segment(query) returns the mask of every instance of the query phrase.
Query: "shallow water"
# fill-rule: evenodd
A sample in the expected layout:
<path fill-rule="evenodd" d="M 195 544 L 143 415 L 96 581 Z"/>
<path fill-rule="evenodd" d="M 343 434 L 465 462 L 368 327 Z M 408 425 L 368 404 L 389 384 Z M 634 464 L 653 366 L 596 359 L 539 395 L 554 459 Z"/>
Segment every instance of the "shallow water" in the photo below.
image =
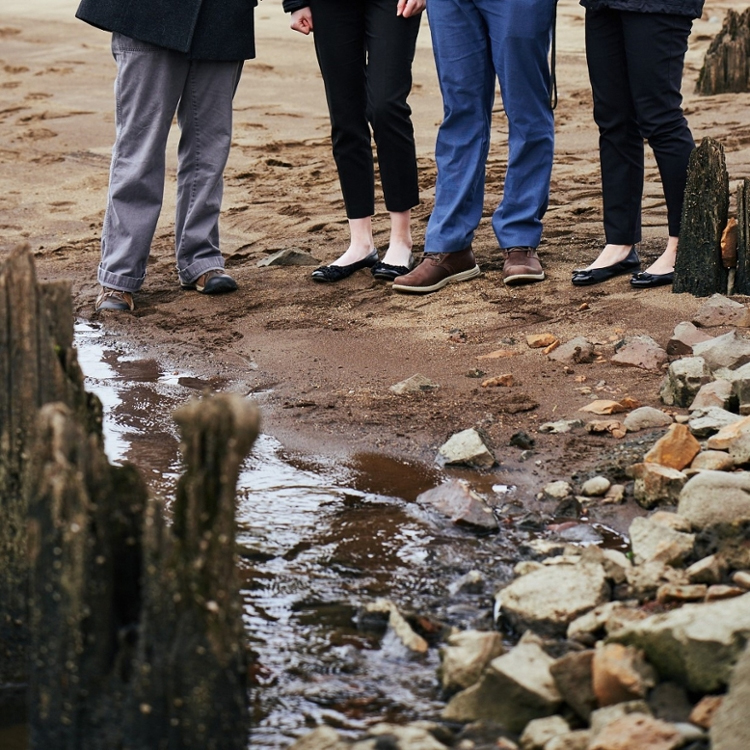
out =
<path fill-rule="evenodd" d="M 450 526 L 413 502 L 418 494 L 443 482 L 446 472 L 373 454 L 356 455 L 344 463 L 289 455 L 275 439 L 261 434 L 240 474 L 237 493 L 238 539 L 245 623 L 255 661 L 252 668 L 252 747 L 261 750 L 281 749 L 319 723 L 327 723 L 353 736 L 368 725 L 382 721 L 402 722 L 438 717 L 442 704 L 436 673 L 439 660 L 436 648 L 417 656 L 362 614 L 362 606 L 380 597 L 390 598 L 402 609 L 423 615 L 427 627 L 433 621 L 461 628 L 492 628 L 493 587 L 509 578 L 519 555 L 519 544 L 538 535 L 538 524 L 506 523 L 498 534 L 478 535 Z M 96 324 L 78 323 L 75 339 L 88 390 L 97 394 L 105 406 L 105 447 L 112 462 L 135 462 L 156 492 L 171 498 L 180 469 L 177 430 L 169 416 L 175 408 L 205 389 L 218 390 L 227 385 L 223 380 L 205 381 L 188 372 L 164 372 L 154 360 L 142 359 L 111 339 Z M 517 518 L 524 518 L 522 501 L 514 484 L 499 484 L 495 475 L 472 473 L 474 488 L 520 510 Z M 470 570 L 481 570 L 489 584 L 464 590 L 457 583 Z M 590 530 L 606 538 L 607 528 Z M 617 547 L 619 536 L 604 540 Z"/>

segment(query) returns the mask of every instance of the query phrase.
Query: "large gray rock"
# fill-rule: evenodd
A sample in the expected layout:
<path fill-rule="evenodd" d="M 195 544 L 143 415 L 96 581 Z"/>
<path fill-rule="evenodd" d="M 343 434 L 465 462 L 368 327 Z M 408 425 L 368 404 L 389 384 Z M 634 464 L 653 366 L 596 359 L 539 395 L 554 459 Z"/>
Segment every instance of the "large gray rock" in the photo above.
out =
<path fill-rule="evenodd" d="M 490 632 L 469 630 L 453 634 L 447 640 L 447 645 L 440 649 L 441 664 L 440 673 L 441 683 L 444 690 L 451 691 L 465 689 L 477 682 L 488 663 L 504 653 L 501 635 L 495 631 Z"/>
<path fill-rule="evenodd" d="M 554 715 L 546 717 L 532 720 L 525 728 L 520 738 L 520 742 L 521 750 L 544 750 L 550 740 L 556 737 L 570 733 L 570 727 L 563 717 L 558 715 Z"/>
<path fill-rule="evenodd" d="M 584 613 L 610 599 L 610 592 L 603 566 L 595 563 L 581 563 L 576 565 L 565 565 L 547 566 L 515 580 L 496 595 L 496 615 L 505 619 L 514 627 L 521 630 L 529 628 L 538 633 L 554 635 L 565 635 L 568 624 Z"/>
<path fill-rule="evenodd" d="M 487 505 L 481 496 L 471 490 L 464 481 L 452 479 L 437 487 L 420 494 L 416 500 L 419 505 L 432 508 L 455 524 L 476 527 L 482 529 L 494 530 L 499 526 L 491 508 Z"/>
<path fill-rule="evenodd" d="M 694 345 L 712 338 L 710 334 L 700 330 L 692 323 L 688 322 L 681 322 L 675 328 L 671 338 L 667 345 L 666 350 L 667 354 L 671 356 L 683 357 L 692 355 Z"/>
<path fill-rule="evenodd" d="M 642 335 L 631 338 L 622 346 L 618 348 L 611 361 L 616 364 L 636 367 L 648 370 L 659 370 L 668 360 L 667 352 L 650 336 Z"/>
<path fill-rule="evenodd" d="M 703 471 L 690 478 L 680 493 L 678 508 L 678 513 L 689 520 L 694 529 L 703 529 L 723 523 L 729 524 L 744 521 L 750 521 L 750 472 L 729 473 L 720 471 Z"/>
<path fill-rule="evenodd" d="M 750 636 L 750 593 L 732 599 L 704 604 L 687 604 L 679 609 L 667 613 L 652 616 L 638 623 L 624 627 L 611 635 L 608 640 L 635 646 L 644 650 L 647 659 L 657 670 L 661 678 L 680 682 L 692 691 L 706 693 L 718 690 L 728 683 L 733 667 Z"/>
<path fill-rule="evenodd" d="M 731 389 L 732 397 L 736 400 L 739 413 L 743 415 L 750 415 L 750 364 L 746 364 L 732 372 L 731 381 Z"/>
<path fill-rule="evenodd" d="M 748 719 L 748 707 L 750 707 L 750 648 L 747 648 L 737 663 L 730 682 L 729 690 L 714 717 L 710 732 L 712 750 L 748 750 L 750 746 L 750 723 Z"/>
<path fill-rule="evenodd" d="M 731 380 L 718 379 L 702 386 L 698 392 L 689 408 L 691 412 L 700 409 L 707 409 L 713 407 L 717 407 L 732 412 L 736 412 L 737 408 L 737 400 L 733 393 L 732 383 Z"/>
<path fill-rule="evenodd" d="M 454 696 L 443 711 L 442 718 L 448 721 L 468 722 L 483 719 L 497 722 L 511 732 L 520 733 L 531 720 L 554 714 L 561 703 L 561 698 L 550 672 L 550 667 L 554 662 L 533 639 L 524 637 L 515 648 L 491 662 L 478 683 Z"/>
<path fill-rule="evenodd" d="M 728 333 L 701 343 L 696 344 L 693 348 L 694 357 L 702 357 L 712 372 L 722 368 L 735 369 L 750 362 L 750 339 L 739 334 L 735 329 Z"/>
<path fill-rule="evenodd" d="M 715 406 L 692 411 L 691 418 L 688 423 L 688 427 L 691 433 L 698 438 L 708 437 L 718 432 L 724 427 L 741 419 L 742 418 L 738 415 L 719 407 Z"/>
<path fill-rule="evenodd" d="M 635 432 L 646 429 L 651 429 L 669 426 L 673 421 L 672 417 L 664 412 L 653 407 L 645 406 L 634 410 L 627 415 L 623 421 L 623 425 L 628 432 Z"/>
<path fill-rule="evenodd" d="M 454 434 L 438 451 L 446 464 L 463 464 L 483 468 L 491 468 L 495 463 L 495 457 L 485 444 L 481 436 L 476 429 L 472 428 Z"/>
<path fill-rule="evenodd" d="M 675 505 L 687 480 L 687 475 L 675 469 L 655 463 L 639 463 L 628 467 L 628 473 L 635 479 L 633 490 L 634 498 L 638 504 L 647 509 L 651 509 L 658 505 Z"/>
<path fill-rule="evenodd" d="M 579 652 L 574 651 L 562 657 L 551 665 L 550 671 L 557 687 L 564 701 L 571 708 L 584 720 L 588 721 L 590 714 L 598 707 L 592 684 L 592 664 L 594 653 L 593 649 Z"/>
<path fill-rule="evenodd" d="M 660 397 L 665 404 L 672 406 L 688 407 L 692 402 L 702 386 L 712 380 L 711 369 L 702 357 L 694 356 L 680 359 L 671 363 L 660 390 Z"/>
<path fill-rule="evenodd" d="M 596 356 L 594 345 L 584 337 L 577 337 L 556 348 L 548 355 L 549 359 L 566 364 L 585 364 L 593 362 Z"/>
<path fill-rule="evenodd" d="M 438 389 L 441 386 L 420 373 L 418 373 L 410 377 L 391 386 L 389 390 L 398 395 L 402 395 L 412 393 L 420 393 Z"/>
<path fill-rule="evenodd" d="M 699 309 L 693 317 L 693 321 L 697 326 L 704 327 L 731 326 L 744 327 L 750 326 L 750 310 L 744 305 L 717 293 L 711 296 Z"/>

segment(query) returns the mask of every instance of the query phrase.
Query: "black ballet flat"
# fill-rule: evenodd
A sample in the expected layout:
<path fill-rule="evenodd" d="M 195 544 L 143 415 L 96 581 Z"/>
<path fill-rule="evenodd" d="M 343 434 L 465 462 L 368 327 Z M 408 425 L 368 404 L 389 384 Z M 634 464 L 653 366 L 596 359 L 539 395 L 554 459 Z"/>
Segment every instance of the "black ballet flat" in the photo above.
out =
<path fill-rule="evenodd" d="M 573 271 L 572 284 L 578 286 L 591 285 L 600 283 L 620 275 L 631 272 L 640 267 L 640 261 L 635 244 L 628 255 L 623 261 L 604 267 L 586 270 L 582 269 Z"/>
<path fill-rule="evenodd" d="M 339 266 L 333 265 L 321 266 L 313 271 L 311 275 L 312 279 L 317 282 L 336 282 L 344 279 L 350 276 L 357 271 L 366 268 L 370 268 L 378 263 L 378 257 L 377 250 L 373 250 L 373 252 L 363 259 L 352 264 Z"/>
<path fill-rule="evenodd" d="M 414 264 L 412 256 L 408 265 L 401 266 L 388 264 L 383 262 L 378 262 L 371 268 L 371 272 L 374 278 L 381 280 L 392 281 L 396 278 L 408 274 L 412 269 Z"/>
<path fill-rule="evenodd" d="M 652 274 L 646 271 L 644 271 L 633 275 L 630 281 L 631 286 L 635 288 L 649 288 L 672 284 L 674 277 L 674 271 L 663 274 Z"/>

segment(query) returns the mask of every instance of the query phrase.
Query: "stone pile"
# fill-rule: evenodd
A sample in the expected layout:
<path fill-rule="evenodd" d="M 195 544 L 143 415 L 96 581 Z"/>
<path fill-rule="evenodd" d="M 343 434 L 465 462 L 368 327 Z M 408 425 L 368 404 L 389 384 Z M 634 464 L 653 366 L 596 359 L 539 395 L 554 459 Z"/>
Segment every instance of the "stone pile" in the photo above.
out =
<path fill-rule="evenodd" d="M 495 748 L 507 750 L 749 750 L 750 724 L 746 719 L 750 685 L 750 563 L 750 337 L 737 329 L 750 324 L 746 307 L 715 294 L 691 321 L 679 324 L 662 357 L 647 336 L 623 344 L 617 352 L 620 363 L 666 373 L 659 393 L 664 404 L 688 411 L 681 415 L 628 403 L 629 414 L 620 423 L 623 433 L 645 429 L 665 430 L 640 462 L 629 467 L 635 501 L 648 513 L 631 521 L 629 553 L 556 542 L 530 545 L 534 556 L 515 565 L 513 580 L 495 593 L 495 632 L 453 632 L 442 645 L 439 677 L 446 703 L 439 722 L 417 722 L 404 727 L 380 723 L 354 744 L 329 727 L 320 727 L 293 745 L 295 750 L 393 749 L 412 750 Z M 570 482 L 556 481 L 544 487 L 539 497 L 559 502 L 574 498 L 582 506 L 623 501 L 626 490 L 603 477 L 592 477 L 577 490 Z M 449 506 L 444 492 L 421 498 L 455 522 L 485 517 L 485 509 L 467 487 L 454 487 Z M 590 362 L 595 348 L 582 338 L 554 347 L 549 358 L 578 363 Z M 580 425 L 563 419 L 541 431 L 561 433 Z M 616 403 L 599 401 L 589 413 L 619 413 Z M 713 337 L 705 329 L 736 326 Z M 474 741 L 481 727 L 485 744 Z"/>

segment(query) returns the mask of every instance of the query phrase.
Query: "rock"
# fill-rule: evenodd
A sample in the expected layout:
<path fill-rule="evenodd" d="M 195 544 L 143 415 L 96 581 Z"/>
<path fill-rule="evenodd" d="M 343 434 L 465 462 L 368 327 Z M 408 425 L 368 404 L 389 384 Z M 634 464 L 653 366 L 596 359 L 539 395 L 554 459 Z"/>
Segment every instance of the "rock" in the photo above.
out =
<path fill-rule="evenodd" d="M 626 489 L 624 485 L 618 484 L 613 484 L 602 499 L 602 504 L 620 504 L 624 502 Z"/>
<path fill-rule="evenodd" d="M 671 356 L 683 357 L 692 355 L 694 345 L 704 341 L 709 340 L 712 336 L 698 329 L 694 324 L 687 322 L 683 322 L 678 324 L 675 328 L 671 338 L 667 345 L 666 350 L 667 354 Z"/>
<path fill-rule="evenodd" d="M 464 481 L 452 479 L 435 488 L 422 493 L 417 498 L 417 503 L 422 506 L 430 507 L 449 519 L 453 524 L 471 526 L 481 529 L 498 529 L 498 522 L 492 510 L 479 495 L 471 490 Z"/>
<path fill-rule="evenodd" d="M 640 698 L 644 698 L 657 681 L 654 669 L 647 663 L 641 650 L 616 643 L 600 644 L 596 648 L 592 664 L 592 679 L 595 696 L 600 707 L 613 705 Z"/>
<path fill-rule="evenodd" d="M 692 531 L 692 527 L 689 521 L 675 512 L 660 510 L 652 513 L 649 517 L 651 521 L 668 527 L 676 531 L 684 532 L 688 533 Z"/>
<path fill-rule="evenodd" d="M 596 355 L 593 344 L 584 337 L 577 337 L 559 346 L 547 356 L 551 360 L 570 365 L 575 364 L 588 364 L 592 362 L 596 359 Z"/>
<path fill-rule="evenodd" d="M 579 409 L 579 411 L 601 415 L 610 415 L 627 411 L 627 408 L 621 402 L 605 399 L 598 399 Z"/>
<path fill-rule="evenodd" d="M 746 364 L 734 371 L 729 382 L 731 386 L 731 397 L 736 403 L 737 409 L 741 415 L 745 416 L 750 413 L 750 364 Z"/>
<path fill-rule="evenodd" d="M 717 293 L 711 296 L 699 309 L 693 317 L 693 322 L 702 328 L 724 326 L 746 327 L 750 325 L 750 311 L 742 304 Z"/>
<path fill-rule="evenodd" d="M 484 632 L 472 630 L 455 633 L 448 637 L 446 646 L 442 647 L 439 652 L 441 660 L 440 675 L 443 690 L 450 691 L 465 689 L 477 682 L 489 662 L 504 653 L 501 635 L 497 632 Z"/>
<path fill-rule="evenodd" d="M 516 564 L 513 569 L 514 576 L 519 577 L 543 568 L 543 564 L 537 561 L 523 560 Z"/>
<path fill-rule="evenodd" d="M 633 491 L 636 502 L 646 509 L 650 509 L 660 504 L 676 504 L 682 490 L 688 479 L 686 475 L 678 470 L 652 463 L 639 463 L 628 468 L 628 473 L 635 479 Z"/>
<path fill-rule="evenodd" d="M 734 462 L 727 452 L 721 451 L 708 450 L 700 453 L 696 456 L 690 466 L 691 470 L 702 471 L 710 470 L 711 471 L 730 471 L 734 466 Z"/>
<path fill-rule="evenodd" d="M 666 583 L 671 583 L 679 585 L 688 583 L 687 577 L 683 571 L 671 567 L 663 563 L 654 561 L 635 566 L 626 572 L 629 596 L 640 601 L 645 601 L 654 598 L 659 587 Z"/>
<path fill-rule="evenodd" d="M 648 704 L 654 716 L 665 721 L 675 723 L 688 721 L 693 707 L 686 691 L 683 686 L 668 681 L 659 683 L 648 695 Z"/>
<path fill-rule="evenodd" d="M 626 580 L 626 574 L 628 570 L 632 568 L 631 562 L 625 554 L 617 550 L 611 549 L 603 549 L 601 563 L 604 568 L 606 577 L 614 583 L 619 584 Z M 599 549 L 591 547 L 590 550 Z M 590 551 L 586 550 L 587 554 Z"/>
<path fill-rule="evenodd" d="M 723 701 L 724 696 L 718 695 L 706 695 L 694 706 L 689 717 L 690 722 L 706 730 L 710 729 L 713 724 L 716 714 Z"/>
<path fill-rule="evenodd" d="M 545 348 L 559 341 L 552 333 L 544 333 L 542 334 L 531 334 L 526 336 L 526 343 L 531 348 Z"/>
<path fill-rule="evenodd" d="M 741 521 L 736 523 L 726 522 L 717 523 L 700 531 L 696 534 L 695 552 L 700 558 L 712 554 L 718 554 L 723 558 L 730 569 L 745 569 L 750 568 L 750 521 Z"/>
<path fill-rule="evenodd" d="M 438 389 L 440 386 L 425 376 L 420 374 L 416 374 L 391 386 L 389 390 L 398 395 L 413 393 L 418 393 Z"/>
<path fill-rule="evenodd" d="M 380 723 L 368 728 L 367 733 L 367 741 L 357 742 L 350 746 L 350 750 L 447 750 L 446 745 L 437 740 L 428 727 L 419 726 L 419 724 L 411 724 L 404 726 L 386 723 Z M 375 737 L 375 743 L 370 739 Z"/>
<path fill-rule="evenodd" d="M 544 496 L 549 499 L 560 500 L 564 499 L 573 494 L 573 487 L 566 481 L 559 480 L 554 482 L 548 483 L 542 490 Z"/>
<path fill-rule="evenodd" d="M 591 497 L 598 497 L 606 495 L 611 486 L 611 482 L 605 477 L 599 476 L 595 476 L 586 481 L 582 486 L 581 491 L 584 496 Z"/>
<path fill-rule="evenodd" d="M 719 582 L 725 574 L 727 569 L 726 563 L 722 557 L 718 555 L 711 555 L 695 562 L 686 569 L 686 573 L 691 583 L 697 583 L 711 585 Z"/>
<path fill-rule="evenodd" d="M 733 599 L 703 604 L 687 604 L 680 608 L 664 614 L 653 615 L 639 623 L 632 624 L 610 635 L 610 640 L 643 649 L 649 662 L 656 668 L 662 679 L 671 679 L 686 685 L 689 690 L 701 693 L 713 692 L 727 684 L 734 664 L 750 635 L 750 593 Z"/>
<path fill-rule="evenodd" d="M 687 426 L 690 432 L 695 436 L 701 438 L 705 438 L 718 432 L 725 427 L 739 421 L 741 417 L 724 409 L 717 407 L 708 407 L 710 408 L 697 410 L 693 411 Z"/>
<path fill-rule="evenodd" d="M 577 730 L 568 733 L 560 735 L 552 739 L 545 745 L 544 750 L 587 750 L 591 737 L 591 732 L 588 730 Z"/>
<path fill-rule="evenodd" d="M 661 604 L 680 603 L 700 601 L 704 600 L 708 591 L 708 587 L 704 584 L 685 584 L 681 585 L 673 584 L 664 584 L 657 590 L 656 601 Z"/>
<path fill-rule="evenodd" d="M 701 450 L 700 443 L 695 439 L 686 425 L 678 424 L 672 424 L 664 436 L 660 438 L 645 455 L 643 459 L 645 463 L 653 463 L 679 470 L 689 466 L 693 459 Z"/>
<path fill-rule="evenodd" d="M 693 476 L 685 485 L 679 497 L 678 513 L 689 520 L 694 529 L 702 529 L 722 523 L 735 523 L 741 521 L 750 521 L 750 474 L 745 472 L 737 473 L 730 473 L 714 471 L 704 471 Z"/>
<path fill-rule="evenodd" d="M 647 370 L 660 370 L 668 360 L 668 354 L 650 336 L 642 335 L 628 340 L 625 345 L 619 348 L 611 360 L 614 364 L 636 367 Z"/>
<path fill-rule="evenodd" d="M 588 750 L 655 750 L 675 750 L 683 744 L 682 734 L 672 725 L 655 718 L 639 714 L 632 714 L 614 721 L 596 735 Z"/>
<path fill-rule="evenodd" d="M 647 429 L 651 429 L 663 427 L 670 425 L 673 421 L 671 416 L 658 409 L 651 407 L 645 406 L 634 410 L 623 420 L 623 424 L 628 432 L 635 432 Z"/>
<path fill-rule="evenodd" d="M 445 443 L 440 447 L 439 452 L 446 464 L 464 464 L 480 468 L 491 468 L 495 463 L 495 457 L 485 444 L 477 430 L 471 428 L 455 434 Z"/>
<path fill-rule="evenodd" d="M 534 447 L 536 441 L 524 431 L 518 431 L 512 435 L 509 441 L 509 445 L 519 448 L 523 450 L 528 450 Z"/>
<path fill-rule="evenodd" d="M 713 371 L 723 368 L 735 369 L 750 362 L 750 340 L 740 334 L 735 329 L 728 333 L 698 344 L 693 347 L 694 357 L 703 358 L 709 369 Z"/>
<path fill-rule="evenodd" d="M 289 750 L 346 750 L 350 745 L 340 738 L 338 734 L 332 727 L 325 725 L 321 725 L 289 746 Z"/>
<path fill-rule="evenodd" d="M 593 434 L 609 432 L 614 437 L 618 439 L 622 438 L 626 435 L 626 431 L 622 423 L 616 420 L 594 420 L 587 423 L 585 427 L 586 431 Z"/>
<path fill-rule="evenodd" d="M 593 690 L 592 677 L 592 663 L 594 654 L 593 649 L 579 652 L 572 652 L 556 660 L 550 667 L 550 671 L 559 692 L 566 704 L 575 711 L 577 715 L 585 721 L 588 721 L 590 715 L 597 707 L 596 697 Z"/>
<path fill-rule="evenodd" d="M 738 571 L 733 574 L 732 579 L 733 583 L 742 588 L 746 590 L 750 590 L 750 571 Z"/>
<path fill-rule="evenodd" d="M 564 634 L 569 623 L 585 612 L 608 600 L 609 591 L 603 567 L 599 564 L 583 564 L 577 565 L 548 566 L 515 580 L 496 595 L 495 611 L 517 629 L 530 628 L 536 632 L 547 634 Z"/>
<path fill-rule="evenodd" d="M 660 390 L 660 397 L 665 405 L 686 407 L 690 405 L 702 386 L 712 380 L 711 372 L 705 360 L 701 357 L 693 356 L 674 361 L 670 365 Z"/>
<path fill-rule="evenodd" d="M 442 712 L 443 720 L 464 722 L 486 719 L 496 722 L 511 732 L 520 733 L 531 720 L 554 714 L 561 702 L 561 698 L 550 673 L 550 667 L 554 662 L 533 639 L 524 637 L 511 651 L 492 660 L 478 683 L 454 696 Z"/>
<path fill-rule="evenodd" d="M 577 427 L 582 427 L 584 423 L 582 420 L 575 419 L 571 420 L 561 420 L 554 422 L 550 422 L 544 423 L 538 428 L 539 432 L 545 433 L 558 434 L 566 433 Z"/>
<path fill-rule="evenodd" d="M 600 605 L 572 621 L 568 626 L 566 633 L 567 639 L 588 645 L 592 645 L 602 637 L 602 633 L 608 632 L 608 623 L 615 612 L 628 608 L 622 601 L 612 601 Z"/>
<path fill-rule="evenodd" d="M 570 732 L 570 726 L 560 715 L 554 715 L 533 720 L 527 724 L 520 738 L 520 747 L 524 750 L 544 750 L 548 742 L 552 739 L 556 737 Z"/>
<path fill-rule="evenodd" d="M 717 450 L 729 450 L 730 446 L 745 435 L 750 435 L 750 416 L 746 416 L 722 428 L 714 435 L 709 438 L 707 442 L 707 448 Z"/>
<path fill-rule="evenodd" d="M 680 565 L 693 549 L 696 536 L 675 530 L 657 522 L 650 518 L 636 517 L 630 525 L 629 532 L 634 559 L 636 565 L 652 561 L 660 562 L 670 565 Z"/>
<path fill-rule="evenodd" d="M 428 650 L 428 644 L 424 639 L 414 631 L 393 602 L 384 598 L 380 598 L 372 602 L 367 604 L 364 609 L 366 613 L 378 613 L 388 615 L 388 624 L 394 633 L 408 649 L 415 652 L 425 654 Z"/>
<path fill-rule="evenodd" d="M 731 380 L 719 379 L 714 381 L 704 384 L 699 390 L 689 407 L 690 412 L 700 409 L 708 409 L 714 407 L 722 409 L 731 412 L 737 412 L 737 398 L 733 393 L 733 386 Z"/>
<path fill-rule="evenodd" d="M 257 267 L 284 266 L 304 266 L 319 265 L 320 261 L 315 258 L 309 252 L 293 248 L 285 248 L 257 262 Z"/>
<path fill-rule="evenodd" d="M 449 589 L 451 596 L 456 596 L 461 593 L 478 595 L 484 593 L 487 586 L 487 581 L 484 575 L 479 570 L 472 570 L 450 584 Z"/>
<path fill-rule="evenodd" d="M 494 376 L 484 380 L 481 384 L 482 387 L 512 387 L 515 383 L 514 376 L 510 373 Z"/>
<path fill-rule="evenodd" d="M 746 593 L 746 590 L 740 587 L 716 584 L 708 587 L 705 598 L 707 602 L 724 600 L 734 598 L 742 595 Z"/>
<path fill-rule="evenodd" d="M 641 700 L 634 700 L 598 709 L 591 714 L 590 721 L 590 726 L 593 737 L 597 736 L 609 725 L 622 718 L 633 714 L 651 716 L 651 709 L 645 701 Z"/>
<path fill-rule="evenodd" d="M 728 692 L 714 716 L 710 731 L 711 745 L 712 750 L 747 750 L 750 746 L 750 723 L 748 719 L 748 707 L 750 703 L 750 649 L 746 649 L 742 657 L 738 662 L 731 680 Z"/>
<path fill-rule="evenodd" d="M 479 360 L 502 359 L 521 355 L 521 352 L 513 350 L 503 349 L 499 349 L 483 355 L 480 355 L 476 358 Z"/>

